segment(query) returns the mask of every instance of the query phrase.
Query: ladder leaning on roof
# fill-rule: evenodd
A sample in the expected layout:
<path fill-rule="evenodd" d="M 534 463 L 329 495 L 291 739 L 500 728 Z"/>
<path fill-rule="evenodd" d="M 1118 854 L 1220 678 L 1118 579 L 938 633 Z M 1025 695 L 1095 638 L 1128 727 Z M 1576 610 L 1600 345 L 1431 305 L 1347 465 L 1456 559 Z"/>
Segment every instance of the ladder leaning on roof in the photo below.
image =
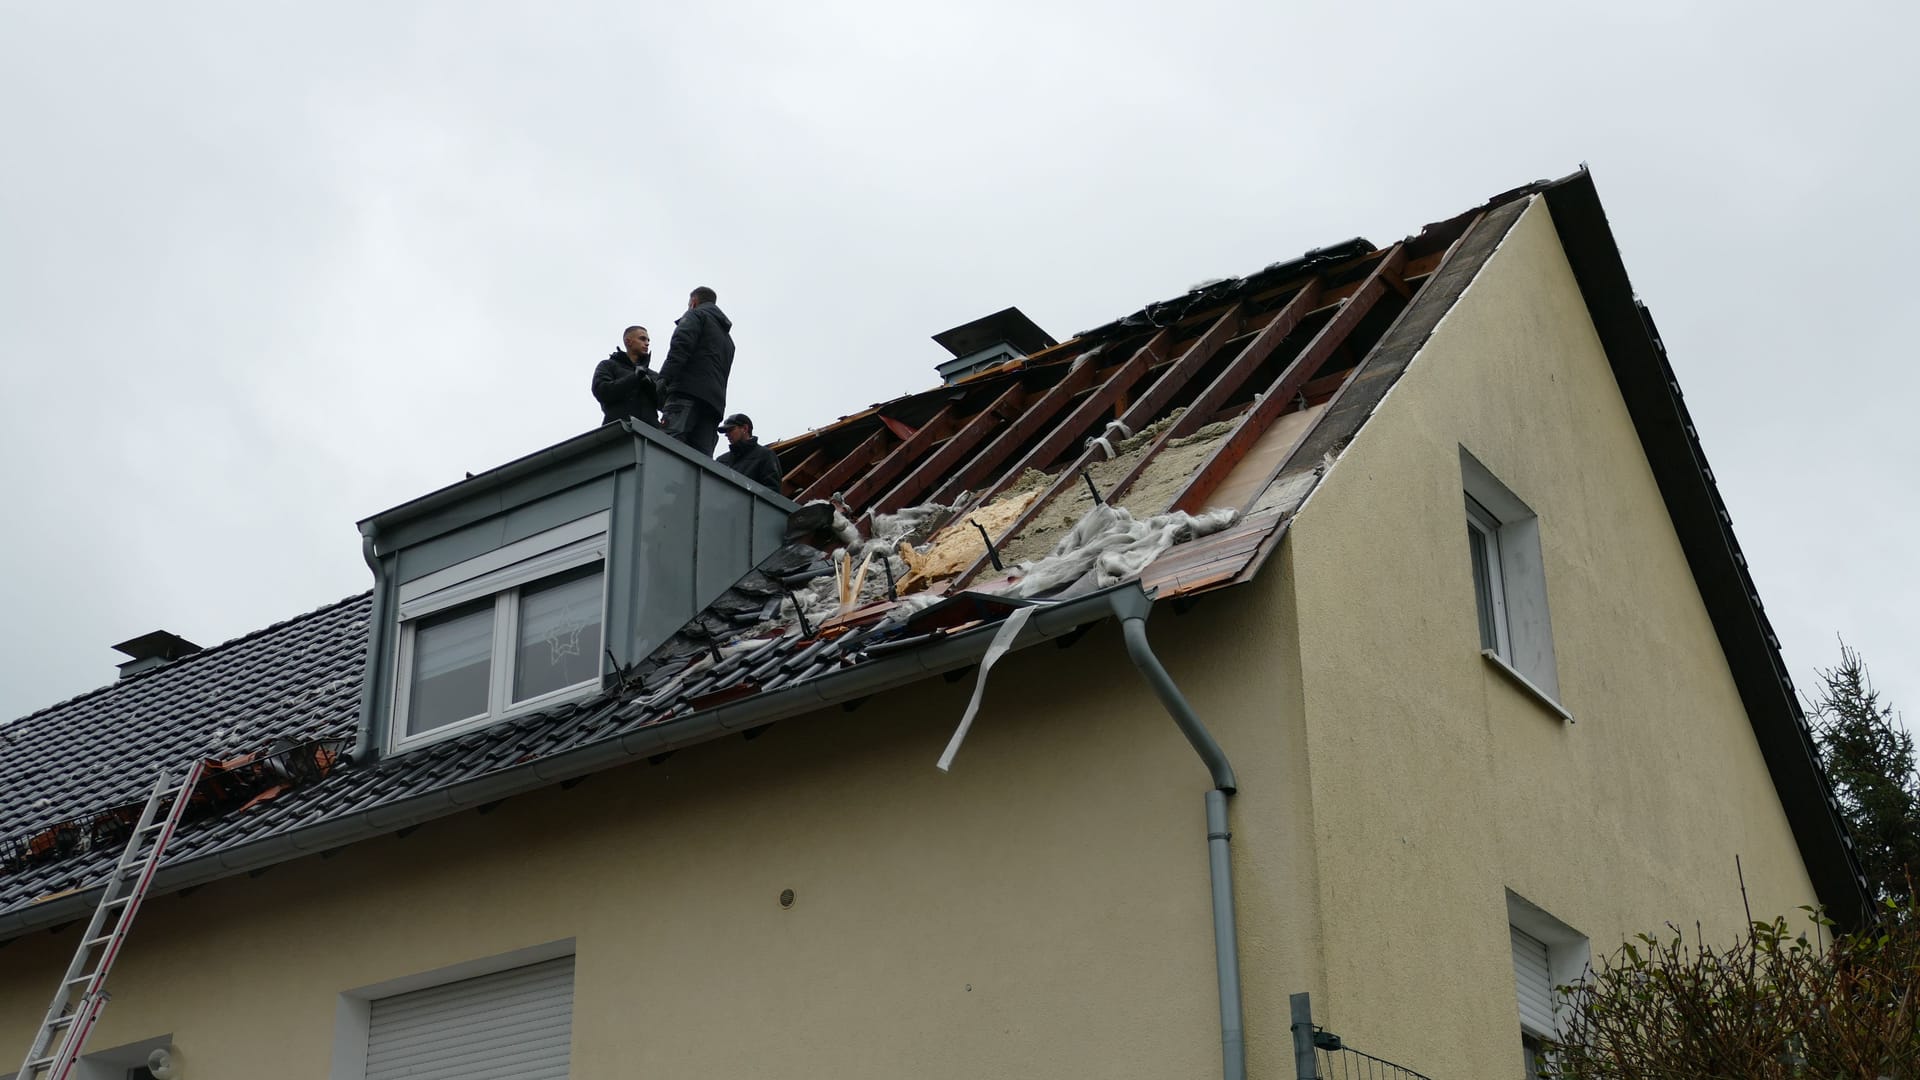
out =
<path fill-rule="evenodd" d="M 195 761 L 176 784 L 168 770 L 162 770 L 119 860 L 106 877 L 101 899 L 15 1080 L 67 1080 L 109 995 L 104 990 L 106 979 L 160 864 L 166 846 L 182 820 L 203 770 L 203 763 Z"/>

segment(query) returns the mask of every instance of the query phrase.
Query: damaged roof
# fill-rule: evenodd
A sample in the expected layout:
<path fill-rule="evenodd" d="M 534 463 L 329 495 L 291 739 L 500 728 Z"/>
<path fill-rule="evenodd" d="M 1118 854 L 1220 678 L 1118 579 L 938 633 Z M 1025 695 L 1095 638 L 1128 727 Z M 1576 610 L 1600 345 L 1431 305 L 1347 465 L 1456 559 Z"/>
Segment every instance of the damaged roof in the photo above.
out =
<path fill-rule="evenodd" d="M 0 727 L 0 938 L 84 916 L 93 901 L 86 891 L 119 852 L 100 815 L 142 798 L 158 767 L 200 758 L 230 765 L 226 801 L 205 807 L 173 839 L 158 887 L 179 888 L 388 832 L 616 764 L 642 759 L 974 663 L 1006 613 L 1043 599 L 1021 645 L 1105 618 L 1116 589 L 1165 598 L 1221 588 L 1251 579 L 1280 541 L 1287 523 L 1537 193 L 1586 216 L 1554 212 L 1583 288 L 1635 310 L 1585 172 L 1517 189 L 1383 249 L 1355 239 L 1152 305 L 1067 341 L 775 444 L 789 493 L 800 503 L 827 501 L 844 546 L 877 555 L 861 589 L 814 544 L 788 543 L 603 693 L 365 765 L 339 757 L 356 736 L 370 603 L 363 594 L 124 680 Z M 1723 517 L 1691 512 L 1718 499 L 1696 442 L 1655 446 L 1673 433 L 1663 409 L 1684 411 L 1650 325 L 1629 327 L 1591 295 L 1589 301 L 1740 680 L 1747 705 L 1822 896 L 1843 917 L 1855 909 L 1858 873 L 1778 656 L 1776 641 L 1736 637 L 1759 612 L 1750 589 L 1716 588 L 1739 555 Z M 1122 509 L 1156 540 L 1115 579 L 1077 563 L 1056 578 L 1034 573 L 1100 502 Z"/>

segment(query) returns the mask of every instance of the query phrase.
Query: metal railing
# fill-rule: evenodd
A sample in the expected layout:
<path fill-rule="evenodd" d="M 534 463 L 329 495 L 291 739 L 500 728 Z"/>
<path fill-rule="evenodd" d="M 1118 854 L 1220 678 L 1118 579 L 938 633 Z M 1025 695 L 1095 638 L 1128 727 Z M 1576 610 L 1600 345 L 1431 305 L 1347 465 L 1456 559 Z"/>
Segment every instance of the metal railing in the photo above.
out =
<path fill-rule="evenodd" d="M 1346 1046 L 1339 1036 L 1313 1024 L 1310 995 L 1296 992 L 1290 999 L 1297 1080 L 1432 1080 L 1425 1074 Z"/>

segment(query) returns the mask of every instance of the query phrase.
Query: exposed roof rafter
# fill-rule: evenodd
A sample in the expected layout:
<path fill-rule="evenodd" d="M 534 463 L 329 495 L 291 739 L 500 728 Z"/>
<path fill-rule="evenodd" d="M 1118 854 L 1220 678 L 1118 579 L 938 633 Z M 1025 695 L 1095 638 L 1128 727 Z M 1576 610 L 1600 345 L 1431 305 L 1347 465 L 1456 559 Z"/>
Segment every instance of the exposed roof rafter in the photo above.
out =
<path fill-rule="evenodd" d="M 960 424 L 956 416 L 957 401 L 949 401 L 931 418 L 892 449 L 890 453 L 846 491 L 846 501 L 850 507 L 862 507 L 877 493 L 891 483 L 916 459 L 941 440 L 953 434 Z"/>
<path fill-rule="evenodd" d="M 955 500 L 997 469 L 1044 426 L 1050 422 L 1079 394 L 1092 385 L 1099 373 L 1096 362 L 1100 348 L 1078 356 L 1063 377 L 1028 407 L 975 458 L 962 466 L 935 492 L 934 501 L 945 503 Z"/>
<path fill-rule="evenodd" d="M 924 500 L 929 491 L 995 430 L 1011 422 L 1025 403 L 1028 393 L 1023 383 L 1015 379 L 990 403 L 962 424 L 958 431 L 896 485 L 875 501 L 869 509 L 873 512 L 889 513 Z"/>
<path fill-rule="evenodd" d="M 1231 429 L 1166 510 L 1200 513 L 1213 489 L 1231 472 L 1270 424 L 1293 405 L 1295 396 L 1348 338 L 1389 287 L 1388 278 L 1397 280 L 1398 270 L 1406 262 L 1405 244 L 1396 245 L 1374 265 L 1365 281 Z"/>

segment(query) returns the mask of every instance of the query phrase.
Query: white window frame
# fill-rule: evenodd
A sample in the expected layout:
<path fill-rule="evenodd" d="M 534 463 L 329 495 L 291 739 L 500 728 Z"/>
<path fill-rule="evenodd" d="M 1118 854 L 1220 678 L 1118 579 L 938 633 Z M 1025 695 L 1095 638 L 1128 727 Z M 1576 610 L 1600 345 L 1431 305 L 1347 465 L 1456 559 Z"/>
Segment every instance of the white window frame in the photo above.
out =
<path fill-rule="evenodd" d="M 1496 632 L 1496 647 L 1480 649 L 1488 664 L 1560 717 L 1570 722 L 1574 718 L 1561 701 L 1542 552 L 1540 520 L 1533 510 L 1463 447 L 1460 451 L 1465 517 L 1472 541 L 1483 545 Z M 1479 614 L 1480 580 L 1475 582 L 1474 641 L 1480 643 Z"/>
<path fill-rule="evenodd" d="M 598 562 L 602 566 L 600 608 L 603 643 L 607 621 L 608 513 L 597 513 L 403 584 L 398 593 L 398 631 L 394 657 L 388 745 L 390 753 L 415 749 L 517 716 L 597 692 L 605 666 L 597 656 L 593 678 L 518 702 L 512 698 L 521 591 L 567 571 Z M 486 711 L 413 735 L 406 734 L 415 638 L 419 621 L 427 616 L 490 597 L 493 602 L 488 704 Z"/>
<path fill-rule="evenodd" d="M 1546 947 L 1549 983 L 1553 987 L 1572 984 L 1587 976 L 1590 970 L 1591 952 L 1589 939 L 1541 908 L 1508 889 L 1506 897 L 1510 936 L 1514 930 Z M 1557 1039 L 1563 1034 L 1565 1023 L 1565 1006 L 1559 995 L 1554 995 L 1552 1025 L 1547 1031 L 1529 1024 L 1519 1014 L 1517 998 L 1518 988 L 1516 978 L 1516 1007 L 1523 1048 L 1528 1040 Z"/>
<path fill-rule="evenodd" d="M 1466 497 L 1466 515 L 1471 541 L 1478 549 L 1485 572 L 1484 583 L 1476 574 L 1476 629 L 1484 587 L 1495 639 L 1492 651 L 1503 661 L 1512 654 L 1508 628 L 1503 569 L 1501 561 L 1499 535 L 1501 523 L 1469 493 Z M 1487 647 L 1482 634 L 1482 648 Z"/>
<path fill-rule="evenodd" d="M 364 1080 L 373 1000 L 500 972 L 577 954 L 576 939 L 566 938 L 354 988 L 337 995 L 331 1058 L 327 1080 Z"/>

